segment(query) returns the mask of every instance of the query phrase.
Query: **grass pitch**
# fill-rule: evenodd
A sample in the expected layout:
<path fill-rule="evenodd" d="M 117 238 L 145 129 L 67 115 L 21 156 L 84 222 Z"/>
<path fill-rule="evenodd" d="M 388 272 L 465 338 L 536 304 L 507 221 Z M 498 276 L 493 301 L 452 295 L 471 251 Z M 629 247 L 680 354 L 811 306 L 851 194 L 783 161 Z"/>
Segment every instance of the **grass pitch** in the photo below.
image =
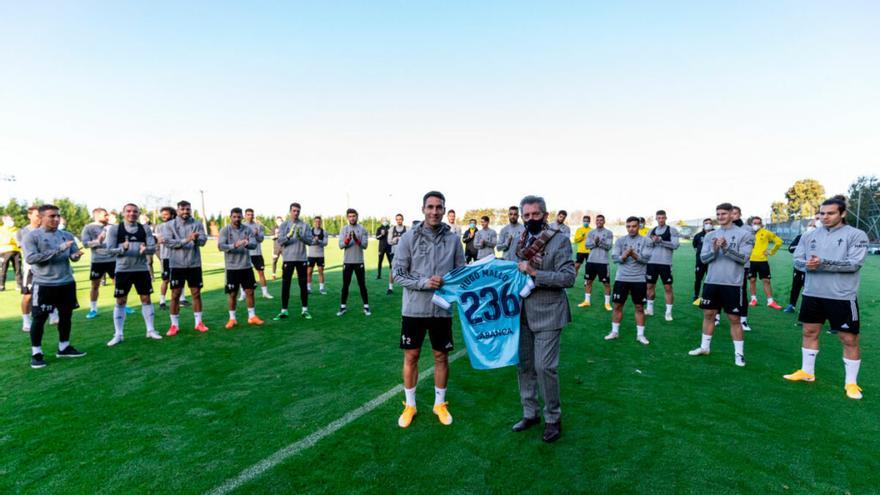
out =
<path fill-rule="evenodd" d="M 695 358 L 686 353 L 699 344 L 701 312 L 691 305 L 693 250 L 684 244 L 675 256 L 675 322 L 663 322 L 661 310 L 647 322 L 648 347 L 636 344 L 631 306 L 627 307 L 619 341 L 604 342 L 611 316 L 599 304 L 585 310 L 574 306 L 582 300 L 581 277 L 569 294 L 575 321 L 563 332 L 560 373 L 563 405 L 563 439 L 549 446 L 540 441 L 541 427 L 514 435 L 509 428 L 521 416 L 514 367 L 484 372 L 471 369 L 465 356 L 452 364 L 448 398 L 455 423 L 444 428 L 431 413 L 433 391 L 430 377 L 418 386 L 419 413 L 409 430 L 396 425 L 402 394 L 240 487 L 237 493 L 711 493 L 850 494 L 880 492 L 877 454 L 880 450 L 880 379 L 877 334 L 880 258 L 871 256 L 862 272 L 862 402 L 844 397 L 841 347 L 835 336 L 823 335 L 815 384 L 788 383 L 780 376 L 800 366 L 800 330 L 793 315 L 758 307 L 749 312 L 753 332 L 745 335 L 746 368 L 736 368 L 726 322 L 716 333 L 711 356 Z M 275 300 L 256 299 L 258 314 L 268 321 L 264 327 L 222 328 L 227 318 L 221 254 L 211 242 L 205 248 L 205 322 L 212 329 L 206 334 L 194 333 L 191 309 L 182 309 L 180 335 L 160 341 L 146 341 L 140 312 L 128 317 L 125 343 L 110 349 L 105 344 L 112 335 L 112 287 L 101 288 L 101 316 L 88 322 L 88 259 L 75 265 L 81 308 L 74 313 L 73 344 L 89 353 L 84 359 L 59 361 L 53 357 L 58 333 L 48 326 L 44 343 L 49 367 L 39 370 L 29 369 L 29 337 L 20 331 L 19 295 L 10 289 L 0 299 L 0 493 L 206 493 L 283 448 L 302 439 L 399 384 L 402 355 L 398 348 L 401 288 L 386 297 L 387 279 L 376 280 L 374 244 L 367 256 L 372 318 L 363 316 L 355 283 L 344 318 L 335 317 L 341 283 L 340 252 L 328 247 L 328 296 L 311 295 L 312 321 L 299 320 L 298 290 L 294 284 L 290 321 L 269 322 L 279 308 L 280 281 L 269 283 Z M 790 255 L 781 251 L 772 261 L 774 294 L 781 304 L 787 300 L 791 274 Z M 157 329 L 164 333 L 169 322 L 166 312 L 157 311 Z M 421 367 L 433 365 L 426 345 Z M 601 303 L 601 285 L 595 284 L 593 300 Z M 245 309 L 240 302 L 239 321 L 244 324 Z M 456 343 L 461 348 L 460 330 L 456 322 Z"/>

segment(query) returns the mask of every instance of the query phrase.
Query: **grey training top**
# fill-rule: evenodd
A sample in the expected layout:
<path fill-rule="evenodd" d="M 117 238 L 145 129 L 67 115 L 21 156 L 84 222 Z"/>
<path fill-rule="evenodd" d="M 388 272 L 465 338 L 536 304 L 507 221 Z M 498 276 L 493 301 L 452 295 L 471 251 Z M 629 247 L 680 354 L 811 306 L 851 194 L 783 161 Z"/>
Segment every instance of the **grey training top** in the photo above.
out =
<path fill-rule="evenodd" d="M 282 249 L 282 261 L 287 262 L 302 262 L 307 261 L 307 246 L 312 243 L 311 228 L 305 224 L 302 220 L 295 221 L 288 219 L 279 227 L 278 242 Z"/>
<path fill-rule="evenodd" d="M 59 229 L 49 233 L 41 227 L 27 233 L 23 246 L 25 261 L 29 264 L 35 285 L 57 286 L 69 284 L 74 282 L 73 272 L 70 263 L 70 256 L 80 251 L 72 234 Z M 68 241 L 73 241 L 72 245 L 65 250 L 60 249 L 60 245 Z"/>
<path fill-rule="evenodd" d="M 450 271 L 465 264 L 464 253 L 459 235 L 451 231 L 448 225 L 442 224 L 435 230 L 422 223 L 406 232 L 401 238 L 392 265 L 395 283 L 403 287 L 402 317 L 434 317 L 451 318 L 451 313 L 432 302 L 434 290 L 425 288 L 431 276 L 443 276 Z"/>
<path fill-rule="evenodd" d="M 647 237 L 648 241 L 651 242 L 654 248 L 651 260 L 651 264 L 668 265 L 672 265 L 673 251 L 680 247 L 680 234 L 678 230 L 668 225 L 662 227 L 658 226 L 653 228 L 649 233 Z M 663 236 L 668 231 L 670 235 L 670 240 L 666 241 L 662 239 L 656 242 L 650 239 L 651 234 L 658 236 Z"/>
<path fill-rule="evenodd" d="M 701 261 L 709 266 L 704 283 L 720 285 L 741 287 L 745 273 L 743 268 L 749 257 L 754 243 L 754 237 L 740 227 L 731 224 L 706 234 L 704 238 L 700 256 Z M 725 238 L 727 243 L 726 247 L 716 250 L 712 247 L 716 238 Z"/>
<path fill-rule="evenodd" d="M 242 225 L 250 228 L 254 233 L 254 239 L 256 243 L 256 247 L 249 250 L 249 256 L 262 256 L 262 244 L 265 238 L 265 227 L 257 222 L 244 222 L 243 220 Z"/>
<path fill-rule="evenodd" d="M 225 226 L 220 230 L 218 238 L 218 249 L 224 253 L 225 270 L 239 270 L 252 269 L 252 265 L 250 252 L 257 245 L 256 236 L 253 228 L 242 223 L 237 228 L 231 224 Z M 248 241 L 244 246 L 235 247 L 236 243 L 241 240 Z"/>
<path fill-rule="evenodd" d="M 810 232 L 803 234 L 794 254 L 794 267 L 806 273 L 803 295 L 807 296 L 839 300 L 856 301 L 860 283 L 860 270 L 864 263 L 867 252 L 868 238 L 865 232 L 849 225 L 841 224 L 830 230 L 823 225 Z M 820 259 L 820 266 L 814 270 L 807 269 L 806 263 L 813 255 Z"/>
<path fill-rule="evenodd" d="M 509 223 L 501 229 L 498 242 L 496 245 L 496 249 L 503 252 L 502 259 L 510 261 L 518 261 L 516 250 L 519 242 L 525 229 L 524 225 L 520 223 L 512 224 Z"/>
<path fill-rule="evenodd" d="M 402 225 L 400 226 L 395 225 L 389 228 L 387 238 L 387 242 L 391 249 L 392 254 L 396 254 L 396 247 L 399 243 L 400 238 L 406 230 L 406 227 Z"/>
<path fill-rule="evenodd" d="M 116 272 L 132 272 L 149 271 L 147 256 L 156 253 L 156 241 L 149 227 L 143 226 L 145 233 L 145 244 L 129 237 L 129 246 L 127 250 L 123 248 L 122 243 L 125 239 L 119 240 L 118 237 L 120 226 L 128 234 L 133 235 L 137 233 L 139 224 L 130 224 L 123 222 L 122 224 L 111 226 L 108 230 L 105 244 L 106 252 L 114 256 L 116 264 L 115 269 Z M 146 245 L 144 252 L 140 253 L 140 245 Z"/>
<path fill-rule="evenodd" d="M 163 239 L 167 239 L 171 236 L 168 231 L 170 227 L 174 220 L 170 220 L 170 221 L 162 223 L 156 226 L 156 230 L 155 234 Z M 161 260 L 169 259 L 171 250 L 164 243 L 160 243 L 158 253 Z"/>
<path fill-rule="evenodd" d="M 486 227 L 488 228 L 482 229 L 482 228 L 477 231 L 474 238 L 474 245 L 478 250 L 477 258 L 481 259 L 487 256 L 491 256 L 494 257 L 495 253 L 495 248 L 497 241 L 497 234 L 493 229 Z"/>
<path fill-rule="evenodd" d="M 315 258 L 321 258 L 325 256 L 324 248 L 329 244 L 329 237 L 327 233 L 324 229 L 318 229 L 313 227 L 311 230 L 312 243 L 308 247 L 308 257 Z"/>
<path fill-rule="evenodd" d="M 104 232 L 116 227 L 99 223 L 91 223 L 83 227 L 80 238 L 83 245 L 91 250 L 91 263 L 106 263 L 116 261 L 116 256 L 106 252 L 105 248 L 106 234 L 103 241 L 99 239 L 100 235 Z"/>
<path fill-rule="evenodd" d="M 570 229 L 567 225 L 563 223 L 561 224 L 555 221 L 551 222 L 551 227 L 553 227 L 557 229 L 560 233 L 564 235 L 568 238 L 570 239 L 571 237 L 571 233 Z"/>
<path fill-rule="evenodd" d="M 191 217 L 185 220 L 178 215 L 165 229 L 165 243 L 169 250 L 169 268 L 192 268 L 201 267 L 200 247 L 205 245 L 207 237 L 203 224 Z M 189 240 L 188 237 L 192 232 L 197 234 L 195 241 Z"/>
<path fill-rule="evenodd" d="M 612 255 L 612 260 L 619 265 L 615 277 L 615 281 L 628 282 L 646 282 L 647 264 L 651 261 L 653 248 L 652 243 L 646 237 L 637 235 L 633 236 L 627 235 L 620 238 L 615 242 Z M 626 261 L 621 261 L 624 252 L 629 249 L 633 249 L 638 258 L 627 257 Z"/>
<path fill-rule="evenodd" d="M 359 224 L 354 225 L 346 224 L 340 232 L 338 241 L 340 249 L 344 250 L 343 264 L 364 264 L 364 259 L 363 252 L 367 247 L 369 239 L 369 235 L 364 227 Z M 349 234 L 353 234 L 353 238 L 349 244 L 345 244 L 346 239 L 348 238 Z"/>
<path fill-rule="evenodd" d="M 591 230 L 586 237 L 585 244 L 586 248 L 590 249 L 587 262 L 592 263 L 605 264 L 609 264 L 609 252 L 613 247 L 613 233 L 608 229 L 603 227 Z"/>

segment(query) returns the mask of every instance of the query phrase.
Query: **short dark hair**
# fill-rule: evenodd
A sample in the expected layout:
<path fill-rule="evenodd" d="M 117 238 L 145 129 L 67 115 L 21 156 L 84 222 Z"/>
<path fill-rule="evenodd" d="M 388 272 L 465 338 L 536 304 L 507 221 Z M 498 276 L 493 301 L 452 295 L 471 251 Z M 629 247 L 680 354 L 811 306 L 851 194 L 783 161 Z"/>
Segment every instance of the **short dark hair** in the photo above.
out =
<path fill-rule="evenodd" d="M 703 221 L 703 223 L 708 222 L 713 222 L 713 219 L 709 218 L 705 218 Z"/>
<path fill-rule="evenodd" d="M 454 214 L 457 212 L 453 209 L 451 209 L 447 211 L 447 214 L 451 214 L 450 213 Z"/>
<path fill-rule="evenodd" d="M 39 211 L 39 206 L 37 205 L 32 205 L 27 208 L 27 212 L 29 213 L 36 210 L 37 211 Z"/>
<path fill-rule="evenodd" d="M 173 207 L 169 206 L 165 206 L 160 209 L 160 212 L 169 212 L 171 216 L 171 218 L 175 218 L 177 214 L 175 209 Z"/>
<path fill-rule="evenodd" d="M 846 202 L 845 196 L 841 195 L 836 195 L 832 197 L 825 200 L 820 206 L 825 206 L 836 205 L 838 208 L 838 212 L 842 215 L 847 211 Z M 846 223 L 846 218 L 843 218 L 843 222 Z"/>
<path fill-rule="evenodd" d="M 178 202 L 177 205 L 178 208 L 186 206 L 191 206 L 191 203 L 185 200 L 182 200 Z"/>
<path fill-rule="evenodd" d="M 400 217 L 402 219 L 405 217 L 400 213 L 399 213 L 395 215 L 395 218 Z"/>
<path fill-rule="evenodd" d="M 636 222 L 640 222 L 640 217 L 630 216 L 626 219 L 626 222 L 624 223 Z"/>
<path fill-rule="evenodd" d="M 252 208 L 248 208 L 244 210 L 246 214 L 247 213 L 254 213 L 254 210 Z"/>
<path fill-rule="evenodd" d="M 658 210 L 655 214 L 655 216 L 658 215 L 662 215 L 666 216 L 667 215 L 666 211 L 661 209 L 662 210 Z"/>
<path fill-rule="evenodd" d="M 320 215 L 315 215 L 313 218 L 313 220 L 322 220 L 322 216 Z"/>
<path fill-rule="evenodd" d="M 600 218 L 605 219 L 605 216 L 602 214 L 598 214 L 596 217 L 597 221 Z"/>
<path fill-rule="evenodd" d="M 514 205 L 509 207 L 509 211 L 519 211 L 519 207 Z"/>
<path fill-rule="evenodd" d="M 563 209 L 558 211 L 557 215 L 563 215 L 567 217 L 568 215 L 567 211 Z"/>
<path fill-rule="evenodd" d="M 38 207 L 38 210 L 40 214 L 42 214 L 47 211 L 53 210 L 60 211 L 58 207 L 52 204 L 43 204 Z"/>
<path fill-rule="evenodd" d="M 732 205 L 730 209 L 731 211 L 735 210 L 740 212 L 742 211 L 740 207 L 735 205 Z"/>
<path fill-rule="evenodd" d="M 356 209 L 352 208 L 348 208 L 346 211 L 346 215 L 353 214 L 358 215 L 358 213 Z"/>
<path fill-rule="evenodd" d="M 441 192 L 432 190 L 432 191 L 427 192 L 423 197 L 423 207 L 425 206 L 428 198 L 432 197 L 439 198 L 442 202 L 445 207 L 445 203 L 446 199 L 444 195 Z"/>
<path fill-rule="evenodd" d="M 641 223 L 647 222 L 645 221 L 647 220 L 643 217 L 638 217 L 638 221 Z"/>
<path fill-rule="evenodd" d="M 591 220 L 591 216 L 587 215 L 585 215 L 584 214 L 583 219 L 590 220 Z"/>
<path fill-rule="evenodd" d="M 720 210 L 731 211 L 735 208 L 731 203 L 727 202 L 720 204 L 716 206 L 716 210 Z"/>
<path fill-rule="evenodd" d="M 489 222 L 490 221 L 489 217 L 484 215 L 480 219 L 483 221 Z"/>
<path fill-rule="evenodd" d="M 129 206 L 133 206 L 137 209 L 140 210 L 140 209 L 137 204 L 131 203 L 125 203 L 127 204 L 123 205 L 123 212 L 125 208 Z"/>
<path fill-rule="evenodd" d="M 235 214 L 243 214 L 242 209 L 239 207 L 235 207 L 230 210 L 230 215 Z"/>
<path fill-rule="evenodd" d="M 477 220 L 474 218 L 472 218 L 468 220 L 468 223 L 472 222 L 476 223 Z"/>
<path fill-rule="evenodd" d="M 295 207 L 301 210 L 301 205 L 297 202 L 293 202 L 289 205 L 289 209 L 291 209 Z"/>
<path fill-rule="evenodd" d="M 106 214 L 107 210 L 106 209 L 101 207 L 97 207 L 92 210 L 92 213 L 93 215 L 99 212 L 105 212 Z"/>

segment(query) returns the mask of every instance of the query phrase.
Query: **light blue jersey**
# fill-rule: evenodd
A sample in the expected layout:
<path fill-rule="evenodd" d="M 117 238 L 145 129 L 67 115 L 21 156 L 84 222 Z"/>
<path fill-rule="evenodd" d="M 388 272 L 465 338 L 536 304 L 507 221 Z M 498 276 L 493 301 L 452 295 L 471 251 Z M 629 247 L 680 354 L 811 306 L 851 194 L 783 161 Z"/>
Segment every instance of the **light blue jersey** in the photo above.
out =
<path fill-rule="evenodd" d="M 518 349 L 520 328 L 521 298 L 528 296 L 535 285 L 531 277 L 519 271 L 516 262 L 487 257 L 473 264 L 460 267 L 446 274 L 443 286 L 434 292 L 433 303 L 447 310 L 453 302 L 457 302 L 464 340 L 472 366 L 477 369 L 491 369 L 518 364 Z"/>

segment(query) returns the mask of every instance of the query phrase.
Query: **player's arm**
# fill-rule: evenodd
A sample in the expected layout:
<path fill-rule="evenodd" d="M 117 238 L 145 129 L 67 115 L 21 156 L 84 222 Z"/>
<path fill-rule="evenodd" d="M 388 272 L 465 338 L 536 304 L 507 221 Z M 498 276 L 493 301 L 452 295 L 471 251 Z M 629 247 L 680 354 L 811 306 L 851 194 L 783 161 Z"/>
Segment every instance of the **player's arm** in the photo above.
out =
<path fill-rule="evenodd" d="M 244 247 L 245 250 L 249 251 L 255 249 L 262 240 L 263 239 L 257 239 L 256 235 L 252 236 L 248 236 L 247 241 L 248 241 L 246 245 Z"/>
<path fill-rule="evenodd" d="M 771 232 L 772 237 L 771 241 L 774 245 L 773 249 L 770 251 L 769 256 L 772 256 L 776 254 L 782 246 L 783 240 L 776 234 Z"/>
<path fill-rule="evenodd" d="M 680 247 L 680 233 L 674 227 L 669 227 L 670 235 L 670 241 L 665 241 L 661 239 L 660 244 L 662 246 L 669 249 L 676 250 Z"/>
<path fill-rule="evenodd" d="M 577 245 L 583 242 L 589 237 L 588 235 L 583 228 L 578 228 L 578 229 L 575 234 L 574 241 Z"/>
<path fill-rule="evenodd" d="M 788 251 L 793 254 L 794 254 L 802 236 L 802 234 L 798 234 L 792 242 L 788 247 Z"/>
<path fill-rule="evenodd" d="M 225 226 L 220 230 L 217 245 L 219 251 L 224 252 L 231 252 L 235 248 L 234 244 L 230 244 L 229 226 Z"/>
<path fill-rule="evenodd" d="M 625 261 L 622 259 L 623 253 L 623 249 L 621 240 L 619 239 L 617 243 L 614 244 L 611 257 L 613 262 L 617 264 L 621 264 Z"/>
<path fill-rule="evenodd" d="M 361 236 L 358 240 L 360 247 L 365 250 L 367 249 L 369 241 L 369 237 L 368 233 L 365 229 L 361 228 L 359 232 Z"/>
<path fill-rule="evenodd" d="M 794 268 L 800 271 L 804 272 L 807 270 L 806 265 L 807 259 L 806 252 L 805 243 L 802 242 L 797 242 L 794 247 L 793 260 L 793 264 Z M 802 238 L 799 235 L 798 241 Z"/>
<path fill-rule="evenodd" d="M 157 249 L 157 245 L 156 240 L 152 233 L 151 229 L 145 228 L 146 235 L 145 238 L 144 249 L 141 254 L 148 255 L 152 255 L 156 253 Z"/>
<path fill-rule="evenodd" d="M 576 275 L 572 254 L 571 242 L 564 238 L 565 242 L 561 243 L 561 248 L 554 253 L 552 270 L 537 270 L 534 279 L 537 287 L 554 288 L 569 288 L 573 286 L 575 281 Z"/>
<path fill-rule="evenodd" d="M 638 252 L 634 252 L 633 255 L 634 260 L 638 263 L 644 264 L 648 264 L 653 254 L 654 244 L 646 241 Z"/>
<path fill-rule="evenodd" d="M 821 259 L 817 271 L 844 273 L 851 273 L 859 271 L 864 264 L 867 253 L 868 237 L 863 231 L 856 231 L 851 234 L 847 240 L 847 252 L 846 257 L 842 260 L 835 260 Z"/>
<path fill-rule="evenodd" d="M 493 248 L 496 246 L 497 242 L 497 235 L 494 231 L 490 231 L 488 238 L 484 240 L 483 247 L 486 248 Z"/>
<path fill-rule="evenodd" d="M 350 246 L 350 241 L 348 238 L 348 227 L 344 226 L 340 232 L 338 239 L 338 244 L 340 249 L 346 249 Z"/>
<path fill-rule="evenodd" d="M 708 236 L 703 236 L 702 240 L 700 252 L 700 259 L 703 264 L 707 264 L 713 262 L 716 258 L 717 252 L 714 246 L 715 239 L 711 239 L 711 242 L 707 242 L 706 237 Z"/>
<path fill-rule="evenodd" d="M 732 248 L 729 244 L 725 244 L 721 249 L 721 253 L 728 258 L 739 264 L 744 265 L 749 259 L 754 247 L 755 237 L 748 235 L 744 235 L 742 240 L 736 248 Z"/>
<path fill-rule="evenodd" d="M 196 229 L 197 236 L 195 240 L 195 244 L 196 244 L 200 247 L 205 245 L 207 240 L 207 236 L 204 224 L 199 222 Z"/>

